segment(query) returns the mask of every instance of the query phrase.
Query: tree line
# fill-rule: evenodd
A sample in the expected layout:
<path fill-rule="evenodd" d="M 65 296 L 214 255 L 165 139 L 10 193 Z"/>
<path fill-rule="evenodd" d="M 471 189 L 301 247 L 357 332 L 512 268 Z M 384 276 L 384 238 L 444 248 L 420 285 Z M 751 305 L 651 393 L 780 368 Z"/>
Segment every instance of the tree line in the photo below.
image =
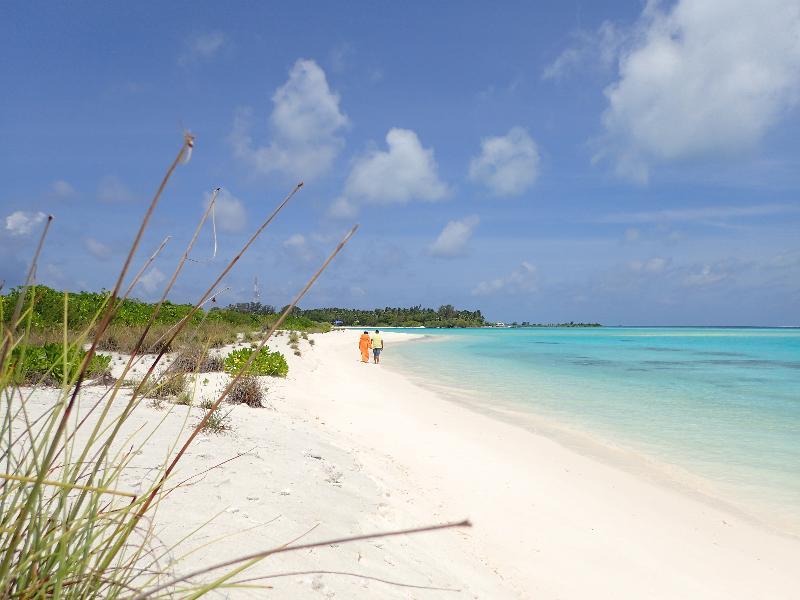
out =
<path fill-rule="evenodd" d="M 297 309 L 297 314 L 304 316 L 312 320 L 331 323 L 339 323 L 344 326 L 387 327 L 415 327 L 450 328 L 479 327 L 487 324 L 480 310 L 473 311 L 456 309 L 453 305 L 442 305 L 437 309 L 423 307 L 419 305 L 406 308 L 396 307 L 375 308 L 371 310 L 343 308 L 329 308 Z"/>

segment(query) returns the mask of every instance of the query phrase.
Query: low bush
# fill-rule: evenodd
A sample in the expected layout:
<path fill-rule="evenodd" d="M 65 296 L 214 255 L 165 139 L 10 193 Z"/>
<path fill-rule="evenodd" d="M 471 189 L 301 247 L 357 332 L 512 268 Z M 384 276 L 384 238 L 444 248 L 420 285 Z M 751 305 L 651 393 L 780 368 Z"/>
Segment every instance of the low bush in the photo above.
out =
<path fill-rule="evenodd" d="M 299 342 L 299 337 L 297 332 L 293 331 L 289 334 L 288 344 L 295 344 Z"/>
<path fill-rule="evenodd" d="M 223 370 L 223 361 L 221 357 L 209 354 L 204 348 L 197 345 L 190 345 L 181 349 L 170 367 L 176 371 L 188 373 L 196 373 L 217 372 Z"/>
<path fill-rule="evenodd" d="M 250 375 L 266 375 L 280 377 L 285 377 L 288 372 L 288 365 L 282 353 L 278 352 L 271 352 L 266 348 L 262 348 L 258 353 L 245 374 Z M 233 351 L 224 358 L 224 368 L 225 372 L 234 375 L 239 373 L 250 358 L 254 351 L 252 348 L 242 348 Z"/>
<path fill-rule="evenodd" d="M 227 397 L 227 401 L 233 404 L 245 404 L 251 407 L 262 408 L 263 391 L 258 381 L 255 377 L 248 375 L 244 375 L 233 385 Z"/>
<path fill-rule="evenodd" d="M 82 349 L 57 343 L 48 343 L 41 346 L 27 346 L 23 349 L 19 347 L 14 349 L 11 355 L 13 375 L 15 383 L 34 383 L 40 380 L 46 385 L 54 385 L 59 386 L 63 383 L 71 381 L 77 373 L 86 354 Z M 95 354 L 89 362 L 87 373 L 87 378 L 96 378 L 108 373 L 111 361 L 111 356 Z"/>
<path fill-rule="evenodd" d="M 176 398 L 180 396 L 185 391 L 187 382 L 185 373 L 179 372 L 170 372 L 162 375 L 152 383 L 148 382 L 141 391 L 142 395 L 147 397 L 159 399 Z"/>
<path fill-rule="evenodd" d="M 221 406 L 209 414 L 207 419 L 202 429 L 203 432 L 217 434 L 221 434 L 231 429 L 230 412 L 223 412 L 222 407 Z M 213 406 L 213 401 L 208 400 L 201 403 L 201 407 L 209 411 Z"/>
<path fill-rule="evenodd" d="M 192 406 L 193 402 L 192 394 L 187 391 L 182 391 L 175 400 L 175 404 L 181 405 Z"/>

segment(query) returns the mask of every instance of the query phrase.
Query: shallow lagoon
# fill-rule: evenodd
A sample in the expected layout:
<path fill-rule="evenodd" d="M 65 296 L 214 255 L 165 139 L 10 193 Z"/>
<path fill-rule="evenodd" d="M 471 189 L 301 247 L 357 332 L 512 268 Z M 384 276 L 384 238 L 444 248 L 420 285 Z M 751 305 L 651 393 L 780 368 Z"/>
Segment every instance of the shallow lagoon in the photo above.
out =
<path fill-rule="evenodd" d="M 454 397 L 501 416 L 535 424 L 538 417 L 604 445 L 645 457 L 676 481 L 706 495 L 724 500 L 782 530 L 800 535 L 800 329 L 706 328 L 532 328 L 528 329 L 407 330 L 428 335 L 425 340 L 388 348 L 385 359 Z"/>

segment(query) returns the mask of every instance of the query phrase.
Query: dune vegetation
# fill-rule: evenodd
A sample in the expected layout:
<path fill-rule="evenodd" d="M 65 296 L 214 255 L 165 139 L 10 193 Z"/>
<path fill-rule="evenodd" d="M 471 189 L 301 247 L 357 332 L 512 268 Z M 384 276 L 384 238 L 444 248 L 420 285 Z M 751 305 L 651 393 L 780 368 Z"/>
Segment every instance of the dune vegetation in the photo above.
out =
<path fill-rule="evenodd" d="M 170 548 L 159 547 L 154 538 L 155 509 L 169 496 L 179 462 L 201 432 L 226 428 L 224 403 L 231 395 L 237 401 L 255 405 L 258 391 L 248 378 L 274 332 L 291 323 L 293 309 L 355 232 L 354 226 L 280 315 L 250 315 L 233 310 L 204 310 L 226 276 L 266 228 L 302 187 L 299 183 L 265 219 L 235 256 L 223 266 L 194 304 L 178 305 L 166 301 L 213 206 L 214 195 L 156 303 L 148 304 L 131 299 L 129 295 L 159 252 L 148 258 L 134 275 L 132 269 L 143 235 L 171 177 L 189 159 L 195 138 L 187 134 L 143 216 L 115 282 L 109 292 L 69 294 L 34 285 L 37 262 L 53 218 L 47 218 L 24 285 L 5 295 L 0 304 L 2 335 L 0 346 L 0 596 L 7 598 L 115 598 L 198 597 L 212 590 L 241 585 L 235 577 L 269 555 L 317 546 L 410 532 L 388 532 L 335 540 L 277 546 L 248 556 L 220 556 L 220 563 L 199 569 L 172 557 Z M 250 354 L 239 356 L 223 390 L 204 405 L 198 421 L 190 424 L 172 444 L 162 464 L 153 466 L 136 490 L 129 489 L 124 476 L 153 431 L 128 431 L 127 422 L 147 398 L 172 398 L 179 404 L 192 403 L 186 383 L 187 369 L 196 374 L 220 364 L 207 365 L 209 347 L 228 343 L 231 334 L 256 329 Z M 99 349 L 124 351 L 122 375 L 85 400 L 84 389 L 109 366 Z M 141 380 L 127 376 L 146 353 L 148 366 Z M 182 367 L 168 368 L 167 353 L 179 349 Z M 411 532 L 453 526 L 448 524 L 420 528 Z"/>

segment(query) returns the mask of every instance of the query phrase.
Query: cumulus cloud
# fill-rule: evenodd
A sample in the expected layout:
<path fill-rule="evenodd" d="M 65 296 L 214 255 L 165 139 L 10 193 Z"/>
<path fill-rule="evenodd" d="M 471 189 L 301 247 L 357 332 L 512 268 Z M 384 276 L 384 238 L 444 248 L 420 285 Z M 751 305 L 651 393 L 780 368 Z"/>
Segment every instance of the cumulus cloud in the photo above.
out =
<path fill-rule="evenodd" d="M 159 285 L 166 280 L 166 276 L 158 268 L 154 267 L 142 276 L 137 283 L 137 287 L 140 287 L 145 293 L 150 294 L 154 293 L 158 288 Z"/>
<path fill-rule="evenodd" d="M 5 229 L 15 236 L 24 236 L 29 235 L 36 226 L 44 221 L 48 216 L 42 212 L 36 212 L 16 211 L 6 217 L 6 222 Z"/>
<path fill-rule="evenodd" d="M 513 196 L 521 194 L 533 184 L 538 175 L 540 157 L 536 144 L 525 129 L 521 127 L 513 127 L 505 136 L 489 137 L 481 140 L 481 155 L 472 159 L 469 169 L 470 180 L 486 185 L 496 196 Z"/>
<path fill-rule="evenodd" d="M 136 195 L 115 176 L 107 176 L 102 179 L 98 185 L 97 194 L 98 200 L 109 203 L 126 202 L 132 202 L 136 200 Z"/>
<path fill-rule="evenodd" d="M 654 165 L 670 161 L 737 154 L 754 149 L 763 137 L 800 98 L 800 7 L 796 0 L 765 0 L 761 2 L 718 0 L 681 0 L 666 11 L 659 2 L 649 2 L 619 57 L 619 78 L 604 90 L 609 104 L 602 118 L 606 133 L 596 159 L 608 156 L 613 160 L 620 175 L 645 183 Z"/>
<path fill-rule="evenodd" d="M 216 55 L 226 42 L 226 38 L 224 34 L 217 31 L 199 34 L 187 40 L 184 50 L 178 58 L 178 64 L 181 66 L 186 66 L 202 60 L 206 60 Z"/>
<path fill-rule="evenodd" d="M 474 215 L 458 220 L 454 220 L 447 223 L 437 238 L 429 248 L 430 255 L 447 258 L 460 256 L 464 254 L 467 244 L 479 222 L 479 218 Z"/>
<path fill-rule="evenodd" d="M 247 221 L 246 211 L 242 202 L 225 189 L 221 189 L 218 193 L 214 209 L 216 222 L 217 227 L 222 231 L 232 233 L 237 233 L 243 230 Z M 207 207 L 211 199 L 211 194 L 206 194 L 205 207 Z"/>
<path fill-rule="evenodd" d="M 279 172 L 296 179 L 312 179 L 327 172 L 344 146 L 344 140 L 340 134 L 349 123 L 348 117 L 340 110 L 340 96 L 330 89 L 325 72 L 312 60 L 301 59 L 296 62 L 290 72 L 288 81 L 278 89 L 272 97 L 273 109 L 270 120 L 273 137 L 268 145 L 258 147 L 252 138 L 250 122 L 253 111 L 246 109 L 241 110 L 235 119 L 233 131 L 230 138 L 236 156 L 258 172 L 264 174 Z"/>
<path fill-rule="evenodd" d="M 536 291 L 538 282 L 537 271 L 536 266 L 524 260 L 520 266 L 508 275 L 490 280 L 481 282 L 472 290 L 472 295 L 479 296 L 490 295 L 502 292 L 506 294 L 515 294 Z"/>
<path fill-rule="evenodd" d="M 60 199 L 66 199 L 76 195 L 76 191 L 71 184 L 64 180 L 54 180 L 50 186 L 50 191 L 53 196 Z"/>
<path fill-rule="evenodd" d="M 101 260 L 104 260 L 110 257 L 112 251 L 109 246 L 93 238 L 89 237 L 84 239 L 84 244 L 87 249 L 92 255 Z"/>
<path fill-rule="evenodd" d="M 408 129 L 391 128 L 386 136 L 387 150 L 374 149 L 356 160 L 347 179 L 343 196 L 336 200 L 331 209 L 332 216 L 353 216 L 358 204 L 376 204 L 380 205 L 401 204 L 416 200 L 427 201 L 437 201 L 446 197 L 449 192 L 447 185 L 440 180 L 433 150 L 429 148 L 424 148 L 416 133 Z"/>

